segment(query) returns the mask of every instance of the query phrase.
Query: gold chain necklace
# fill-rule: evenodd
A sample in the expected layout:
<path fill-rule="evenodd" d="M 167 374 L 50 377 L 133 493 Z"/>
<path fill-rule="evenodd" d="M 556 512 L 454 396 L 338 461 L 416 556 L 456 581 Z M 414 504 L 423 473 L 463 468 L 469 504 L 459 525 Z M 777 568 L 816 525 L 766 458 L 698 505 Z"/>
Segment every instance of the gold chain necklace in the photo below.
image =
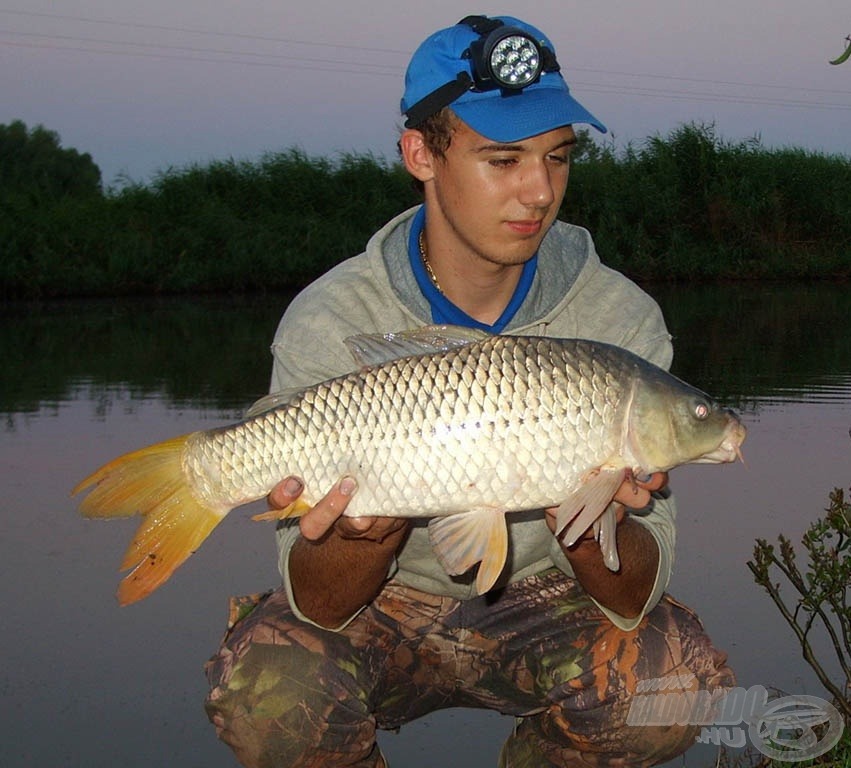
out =
<path fill-rule="evenodd" d="M 433 270 L 427 255 L 424 238 L 424 230 L 420 230 L 418 241 L 421 260 L 428 276 L 436 289 L 442 294 L 444 293 Z"/>

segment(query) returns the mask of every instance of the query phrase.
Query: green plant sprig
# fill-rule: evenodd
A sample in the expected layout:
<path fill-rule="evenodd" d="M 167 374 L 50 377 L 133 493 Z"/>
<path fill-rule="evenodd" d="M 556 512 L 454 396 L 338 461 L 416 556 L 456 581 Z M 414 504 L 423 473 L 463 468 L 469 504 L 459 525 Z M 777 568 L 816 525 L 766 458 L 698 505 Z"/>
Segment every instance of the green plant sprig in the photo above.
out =
<path fill-rule="evenodd" d="M 787 537 L 779 535 L 779 553 L 764 539 L 756 539 L 753 560 L 747 563 L 757 584 L 765 589 L 800 643 L 804 657 L 847 718 L 851 718 L 851 613 L 848 602 L 848 593 L 851 578 L 851 505 L 845 501 L 843 489 L 837 488 L 830 495 L 830 504 L 824 517 L 812 523 L 801 540 L 808 557 L 808 569 L 802 573 L 797 564 L 795 548 Z M 816 619 L 820 620 L 830 639 L 845 680 L 844 686 L 834 683 L 813 649 L 809 636 Z M 779 570 L 798 593 L 796 606 L 792 610 L 781 595 L 781 584 L 772 580 L 773 568 Z"/>

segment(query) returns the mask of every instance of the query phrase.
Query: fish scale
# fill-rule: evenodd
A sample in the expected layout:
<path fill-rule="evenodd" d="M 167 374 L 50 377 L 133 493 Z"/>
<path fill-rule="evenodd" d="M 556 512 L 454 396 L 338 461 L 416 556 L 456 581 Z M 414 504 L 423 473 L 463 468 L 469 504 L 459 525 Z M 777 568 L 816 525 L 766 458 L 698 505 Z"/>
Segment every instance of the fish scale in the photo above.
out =
<path fill-rule="evenodd" d="M 610 426 L 623 387 L 599 386 L 606 380 L 594 371 L 595 366 L 611 368 L 615 362 L 597 354 L 594 360 L 580 343 L 568 349 L 543 338 L 531 349 L 516 337 L 496 337 L 485 342 L 438 356 L 402 359 L 376 369 L 360 371 L 311 390 L 289 404 L 247 422 L 242 428 L 208 431 L 187 453 L 190 471 L 199 477 L 209 474 L 209 467 L 219 465 L 219 500 L 234 505 L 264 494 L 283 475 L 298 474 L 305 480 L 307 501 L 314 501 L 343 474 L 379 476 L 380 483 L 362 483 L 346 514 L 353 516 L 384 515 L 431 517 L 481 505 L 522 510 L 556 502 L 560 494 L 578 483 L 581 474 L 609 458 L 615 447 Z M 486 371 L 483 388 L 464 373 Z M 496 434 L 502 443 L 499 452 L 493 449 Z M 580 382 L 595 382 L 589 392 Z M 576 462 L 582 445 L 583 462 Z"/>
<path fill-rule="evenodd" d="M 594 341 L 516 336 L 492 336 L 468 329 L 433 327 L 384 336 L 361 336 L 346 340 L 361 368 L 287 396 L 273 396 L 273 405 L 232 426 L 194 433 L 117 458 L 81 482 L 73 492 L 91 488 L 79 509 L 91 518 L 144 514 L 121 567 L 133 569 L 118 588 L 121 603 L 136 601 L 163 583 L 233 507 L 264 497 L 286 475 L 302 476 L 306 505 L 314 503 L 345 474 L 357 478 L 359 488 L 343 513 L 348 516 L 427 517 L 435 554 L 450 574 L 462 573 L 480 562 L 476 588 L 483 593 L 495 583 L 507 558 L 506 512 L 557 507 L 557 530 L 568 544 L 604 514 L 628 471 L 663 471 L 685 462 L 730 462 L 737 456 L 746 431 L 736 417 L 703 393 L 626 350 Z M 601 540 L 609 567 L 618 567 L 611 530 Z M 613 531 L 612 512 L 604 518 Z M 280 512 L 301 514 L 302 508 Z"/>

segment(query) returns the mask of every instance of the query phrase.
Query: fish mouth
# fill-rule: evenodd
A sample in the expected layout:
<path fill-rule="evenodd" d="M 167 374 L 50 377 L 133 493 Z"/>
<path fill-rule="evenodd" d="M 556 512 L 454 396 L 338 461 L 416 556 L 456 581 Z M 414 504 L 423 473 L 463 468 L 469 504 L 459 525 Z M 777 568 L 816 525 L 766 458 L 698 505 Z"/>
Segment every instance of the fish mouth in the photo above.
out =
<path fill-rule="evenodd" d="M 721 442 L 714 450 L 705 454 L 694 463 L 730 463 L 739 460 L 744 464 L 744 460 L 741 447 L 746 437 L 747 429 L 732 413 Z"/>

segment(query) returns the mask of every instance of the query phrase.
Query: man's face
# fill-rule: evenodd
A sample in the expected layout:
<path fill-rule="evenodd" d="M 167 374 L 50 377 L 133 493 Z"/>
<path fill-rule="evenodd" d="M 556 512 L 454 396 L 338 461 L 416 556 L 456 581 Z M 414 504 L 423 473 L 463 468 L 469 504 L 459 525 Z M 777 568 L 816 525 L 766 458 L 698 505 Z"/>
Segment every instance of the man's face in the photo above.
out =
<path fill-rule="evenodd" d="M 426 185 L 426 198 L 429 220 L 440 229 L 447 245 L 458 253 L 501 265 L 524 263 L 535 254 L 546 232 L 555 219 L 564 196 L 568 179 L 570 150 L 577 140 L 573 128 L 567 126 L 520 141 L 505 144 L 493 142 L 459 121 L 444 159 L 435 158 L 432 165 L 433 177 Z"/>

